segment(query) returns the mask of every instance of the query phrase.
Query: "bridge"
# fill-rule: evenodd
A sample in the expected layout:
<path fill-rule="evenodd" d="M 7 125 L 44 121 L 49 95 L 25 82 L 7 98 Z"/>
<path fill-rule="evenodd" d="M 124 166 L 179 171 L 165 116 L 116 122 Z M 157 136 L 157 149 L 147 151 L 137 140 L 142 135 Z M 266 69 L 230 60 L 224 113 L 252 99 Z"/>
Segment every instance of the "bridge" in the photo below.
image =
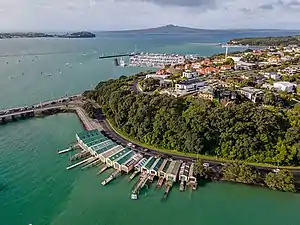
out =
<path fill-rule="evenodd" d="M 38 104 L 35 104 L 31 106 L 26 106 L 20 107 L 1 110 L 0 111 L 0 123 L 5 123 L 7 122 L 16 120 L 18 118 L 23 118 L 34 117 L 35 115 L 40 113 L 44 111 L 62 108 L 68 104 L 71 104 L 77 102 L 75 101 L 80 101 L 81 97 L 81 95 L 71 95 L 73 96 L 64 97 L 48 101 L 42 102 Z"/>

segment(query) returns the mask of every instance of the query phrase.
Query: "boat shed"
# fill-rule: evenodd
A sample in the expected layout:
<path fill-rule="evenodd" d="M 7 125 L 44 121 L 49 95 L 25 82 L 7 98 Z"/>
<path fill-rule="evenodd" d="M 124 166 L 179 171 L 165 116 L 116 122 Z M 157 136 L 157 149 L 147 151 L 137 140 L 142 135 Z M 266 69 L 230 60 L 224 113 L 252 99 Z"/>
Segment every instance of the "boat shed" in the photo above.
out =
<path fill-rule="evenodd" d="M 134 151 L 130 151 L 126 154 L 122 156 L 124 157 L 120 157 L 120 159 L 119 159 L 114 162 L 113 163 L 113 167 L 118 170 L 121 170 L 121 165 L 122 165 L 132 158 L 135 154 L 135 152 Z"/>
<path fill-rule="evenodd" d="M 117 161 L 123 157 L 123 156 L 128 154 L 128 153 L 132 151 L 131 149 L 127 148 L 123 148 L 122 150 L 112 155 L 108 158 L 106 160 L 106 164 L 109 166 L 113 166 L 113 162 L 116 161 Z"/>
<path fill-rule="evenodd" d="M 167 160 L 166 158 L 165 162 L 164 167 L 160 169 L 159 174 L 158 173 L 159 177 L 163 177 L 166 178 L 166 174 L 169 167 L 171 163 L 171 160 Z"/>
<path fill-rule="evenodd" d="M 135 166 L 134 166 L 136 170 L 141 171 L 141 169 L 145 164 L 148 160 L 147 158 L 142 158 L 138 163 L 137 162 Z"/>
<path fill-rule="evenodd" d="M 114 148 L 112 148 L 109 150 L 103 153 L 102 153 L 99 155 L 97 156 L 102 160 L 100 161 L 105 162 L 107 158 L 116 153 L 118 153 L 118 152 L 123 150 L 124 148 L 123 146 L 119 145 L 115 146 Z"/>
<path fill-rule="evenodd" d="M 152 166 L 155 162 L 156 160 L 156 158 L 152 156 L 152 157 L 149 158 L 146 163 L 142 166 L 141 171 L 142 172 L 144 172 L 149 173 Z"/>
<path fill-rule="evenodd" d="M 188 182 L 192 184 L 196 184 L 197 183 L 197 179 L 195 175 L 194 177 L 194 163 L 192 163 L 190 167 L 189 172 Z"/>
<path fill-rule="evenodd" d="M 166 178 L 169 182 L 170 181 L 176 182 L 177 178 L 181 163 L 181 161 L 179 161 L 175 160 L 171 162 L 166 174 Z"/>
<path fill-rule="evenodd" d="M 158 175 L 158 171 L 164 161 L 164 159 L 160 158 L 158 158 L 152 166 L 150 170 L 150 175 L 158 176 L 156 175 Z"/>
<path fill-rule="evenodd" d="M 187 163 L 183 163 L 180 168 L 179 175 L 179 179 L 180 181 L 184 181 L 187 182 L 189 178 L 190 166 L 191 165 Z"/>
<path fill-rule="evenodd" d="M 88 131 L 84 131 L 76 134 L 76 138 L 78 142 L 83 141 L 85 139 L 96 136 L 102 135 L 99 130 L 95 129 L 95 130 Z"/>
<path fill-rule="evenodd" d="M 121 169 L 127 173 L 129 173 L 134 167 L 142 158 L 143 156 L 140 154 L 135 154 L 132 158 L 125 163 L 121 165 Z"/>

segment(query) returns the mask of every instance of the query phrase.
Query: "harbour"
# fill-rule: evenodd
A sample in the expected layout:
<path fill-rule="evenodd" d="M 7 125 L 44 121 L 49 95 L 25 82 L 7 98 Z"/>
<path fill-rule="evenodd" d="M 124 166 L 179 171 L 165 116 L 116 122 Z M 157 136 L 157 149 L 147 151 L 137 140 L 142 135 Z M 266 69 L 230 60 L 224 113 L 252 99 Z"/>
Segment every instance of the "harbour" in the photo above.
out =
<path fill-rule="evenodd" d="M 134 185 L 131 192 L 131 199 L 136 201 L 139 197 L 140 190 L 145 187 L 149 187 L 152 182 L 157 178 L 156 188 L 161 188 L 165 180 L 165 192 L 162 199 L 166 199 L 174 183 L 179 179 L 179 181 L 193 183 L 195 187 L 197 186 L 197 180 L 194 174 L 193 168 L 194 163 L 188 163 L 178 160 L 164 159 L 159 156 L 145 156 L 137 152 L 131 147 L 119 145 L 114 142 L 105 136 L 101 131 L 96 129 L 92 130 L 87 130 L 76 134 L 77 145 L 82 149 L 82 151 L 73 155 L 70 159 L 71 161 L 78 160 L 82 160 L 72 165 L 67 167 L 67 171 L 81 165 L 86 164 L 82 169 L 89 167 L 93 163 L 101 161 L 103 163 L 102 168 L 98 171 L 97 175 L 100 175 L 110 168 L 113 168 L 113 172 L 105 179 L 100 183 L 104 186 L 111 182 L 119 176 L 123 174 L 127 174 L 131 173 L 128 180 L 131 181 L 139 174 L 140 174 L 138 181 Z M 60 152 L 66 153 L 70 151 L 70 148 Z"/>
<path fill-rule="evenodd" d="M 74 142 L 74 134 L 82 131 L 81 124 L 75 115 L 64 114 L 37 119 L 31 119 L 5 125 L 0 127 L 0 167 L 2 171 L 0 175 L 0 200 L 5 203 L 0 206 L 0 216 L 3 221 L 9 221 L 8 225 L 23 224 L 43 225 L 48 224 L 54 225 L 111 224 L 143 224 L 148 225 L 164 223 L 171 224 L 181 224 L 186 223 L 188 217 L 191 225 L 202 223 L 213 225 L 223 224 L 238 225 L 242 223 L 246 225 L 260 224 L 271 225 L 293 224 L 297 221 L 299 202 L 299 195 L 278 192 L 255 187 L 221 182 L 199 182 L 197 190 L 192 192 L 186 191 L 180 192 L 178 180 L 173 186 L 165 204 L 160 202 L 165 190 L 165 179 L 161 189 L 154 189 L 156 179 L 149 189 L 143 189 L 137 201 L 131 201 L 130 197 L 133 186 L 139 174 L 128 184 L 129 175 L 119 177 L 105 186 L 100 183 L 111 174 L 112 169 L 108 169 L 98 176 L 94 176 L 103 165 L 103 163 L 81 171 L 82 166 L 66 171 L 69 153 L 58 155 L 57 150 L 69 147 L 69 143 Z M 3 57 L 0 77 L 2 78 L 0 85 L 2 93 L 0 97 L 1 108 L 10 108 L 20 105 L 28 105 L 48 99 L 54 99 L 69 93 L 78 93 L 88 89 L 101 80 L 117 77 L 121 74 L 131 74 L 144 70 L 144 68 L 133 67 L 117 68 L 108 60 L 98 60 L 98 53 L 94 53 L 95 62 L 86 56 L 77 58 L 72 54 L 66 55 L 42 56 L 27 68 L 26 62 L 33 60 L 28 56 L 21 60 L 19 68 L 14 66 L 17 59 Z M 67 45 L 65 41 L 57 40 L 35 40 L 34 47 L 40 52 L 47 52 L 47 43 L 51 42 L 50 46 L 53 51 L 70 48 L 69 53 L 75 49 L 81 52 L 86 52 L 88 48 L 94 49 L 101 48 L 100 52 L 126 52 L 132 47 L 122 43 L 124 50 L 114 49 L 120 47 L 117 42 L 102 40 L 94 46 L 86 42 L 78 43 L 76 39 Z M 225 51 L 219 47 L 213 47 L 209 48 L 185 45 L 161 47 L 148 42 L 140 47 L 145 51 L 161 52 L 176 51 L 201 53 L 202 56 Z M 14 44 L 7 44 L 10 41 L 22 46 L 27 44 L 32 45 L 30 40 L 3 40 L 2 51 L 18 54 L 18 50 L 13 50 Z M 59 75 L 55 68 L 64 68 L 65 62 L 70 62 L 73 68 L 62 69 L 63 75 Z M 53 74 L 49 79 L 41 78 L 41 71 Z M 120 215 L 116 218 L 115 214 L 118 207 L 126 208 L 126 212 L 119 211 Z M 250 213 L 254 216 L 250 220 L 244 220 Z M 134 216 L 128 216 L 128 211 L 136 212 Z M 8 76 L 14 76 L 14 79 L 7 79 Z M 230 207 L 223 206 L 230 203 Z M 282 209 L 281 205 L 287 205 Z"/>

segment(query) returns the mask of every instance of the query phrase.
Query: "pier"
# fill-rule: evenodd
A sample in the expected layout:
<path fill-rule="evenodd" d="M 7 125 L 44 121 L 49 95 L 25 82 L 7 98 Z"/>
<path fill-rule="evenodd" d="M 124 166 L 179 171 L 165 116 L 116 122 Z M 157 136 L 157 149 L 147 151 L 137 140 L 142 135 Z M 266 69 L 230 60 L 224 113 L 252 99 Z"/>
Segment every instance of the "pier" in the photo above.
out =
<path fill-rule="evenodd" d="M 133 172 L 134 173 L 130 175 L 132 176 L 129 177 L 129 182 L 135 178 L 135 177 L 140 171 L 137 170 Z"/>
<path fill-rule="evenodd" d="M 118 54 L 108 55 L 104 56 L 104 55 L 99 57 L 99 59 L 100 59 L 115 58 L 128 56 L 129 57 L 141 54 L 139 53 L 127 53 L 123 54 Z"/>
<path fill-rule="evenodd" d="M 80 159 L 81 159 L 88 156 L 89 154 L 90 156 L 90 152 L 86 151 L 82 151 L 72 156 L 70 160 L 73 161 Z"/>
<path fill-rule="evenodd" d="M 166 185 L 166 189 L 163 196 L 162 200 L 166 200 L 170 191 L 172 186 L 173 186 L 173 181 L 168 181 Z"/>
<path fill-rule="evenodd" d="M 115 179 L 117 175 L 121 172 L 120 170 L 116 170 L 112 173 L 110 173 L 112 174 L 101 183 L 103 186 L 104 186 L 110 182 L 114 179 Z"/>
<path fill-rule="evenodd" d="M 144 187 L 147 182 L 149 178 L 149 175 L 145 174 L 142 174 L 140 178 L 134 186 L 132 190 L 132 192 L 131 199 L 136 200 L 138 197 L 139 191 Z"/>
<path fill-rule="evenodd" d="M 164 177 L 160 177 L 157 182 L 156 187 L 157 188 L 161 188 L 164 182 Z"/>
<path fill-rule="evenodd" d="M 58 154 L 61 154 L 69 152 L 74 150 L 74 148 L 73 147 L 69 147 L 69 148 L 62 150 L 58 150 Z"/>
<path fill-rule="evenodd" d="M 89 157 L 91 158 L 86 159 L 75 164 L 68 167 L 67 166 L 67 170 L 69 170 L 83 164 L 87 162 L 91 162 L 89 161 L 94 160 L 94 157 Z"/>
<path fill-rule="evenodd" d="M 83 170 L 90 167 L 97 165 L 102 162 L 101 161 L 100 159 L 95 159 L 95 160 L 89 163 L 83 167 L 82 166 L 82 170 Z"/>
<path fill-rule="evenodd" d="M 108 166 L 103 166 L 105 167 L 101 168 L 97 174 L 98 175 L 100 175 L 101 174 L 109 168 Z"/>

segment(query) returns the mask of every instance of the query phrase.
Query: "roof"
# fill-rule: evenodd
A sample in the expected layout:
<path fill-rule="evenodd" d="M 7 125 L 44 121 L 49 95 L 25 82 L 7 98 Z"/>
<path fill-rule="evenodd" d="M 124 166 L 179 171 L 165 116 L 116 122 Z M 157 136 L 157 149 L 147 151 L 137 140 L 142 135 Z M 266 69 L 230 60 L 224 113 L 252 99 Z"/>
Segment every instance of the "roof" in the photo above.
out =
<path fill-rule="evenodd" d="M 167 174 L 176 175 L 177 175 L 178 172 L 180 168 L 181 162 L 176 160 L 177 161 L 172 161 L 167 171 Z"/>
<path fill-rule="evenodd" d="M 100 137 L 102 138 L 99 138 L 93 141 L 86 143 L 85 144 L 89 147 L 91 147 L 107 140 L 109 140 L 105 137 Z"/>
<path fill-rule="evenodd" d="M 190 167 L 189 176 L 190 177 L 194 177 L 194 163 L 192 163 Z"/>
<path fill-rule="evenodd" d="M 152 166 L 152 170 L 158 171 L 158 170 L 162 164 L 164 160 L 165 159 L 159 158 L 154 166 Z"/>
<path fill-rule="evenodd" d="M 110 156 L 122 150 L 123 148 L 123 146 L 119 145 L 117 146 L 116 146 L 108 151 L 104 153 L 102 153 L 102 156 L 105 158 Z"/>
<path fill-rule="evenodd" d="M 171 162 L 169 159 L 162 170 L 162 172 L 166 173 L 171 163 Z"/>
<path fill-rule="evenodd" d="M 262 90 L 261 89 L 257 89 L 252 87 L 242 87 L 241 90 L 246 92 L 253 93 L 251 94 L 262 92 Z"/>
<path fill-rule="evenodd" d="M 135 152 L 131 151 L 126 154 L 128 155 L 125 155 L 116 162 L 120 164 L 120 165 L 125 163 L 126 162 L 131 158 L 132 158 L 133 155 L 135 155 Z"/>
<path fill-rule="evenodd" d="M 189 79 L 191 80 L 182 81 L 177 84 L 184 85 L 189 85 L 198 83 L 203 82 L 202 80 L 198 79 Z"/>
<path fill-rule="evenodd" d="M 147 170 L 150 170 L 152 166 L 156 160 L 156 158 L 152 157 L 150 157 L 144 166 Z"/>
<path fill-rule="evenodd" d="M 128 148 L 124 148 L 123 150 L 118 152 L 114 154 L 109 157 L 109 160 L 114 161 L 123 155 L 126 154 L 132 150 Z"/>
<path fill-rule="evenodd" d="M 280 82 L 275 82 L 274 85 L 281 85 L 286 87 L 297 86 L 296 84 L 284 81 Z"/>
<path fill-rule="evenodd" d="M 100 130 L 95 129 L 95 130 L 80 132 L 81 133 L 77 133 L 77 136 L 82 140 L 86 138 L 93 137 L 91 136 L 103 135 L 98 131 Z"/>
<path fill-rule="evenodd" d="M 145 158 L 142 158 L 135 166 L 136 168 L 140 168 L 140 167 L 144 166 L 144 165 L 147 161 L 149 159 Z"/>

